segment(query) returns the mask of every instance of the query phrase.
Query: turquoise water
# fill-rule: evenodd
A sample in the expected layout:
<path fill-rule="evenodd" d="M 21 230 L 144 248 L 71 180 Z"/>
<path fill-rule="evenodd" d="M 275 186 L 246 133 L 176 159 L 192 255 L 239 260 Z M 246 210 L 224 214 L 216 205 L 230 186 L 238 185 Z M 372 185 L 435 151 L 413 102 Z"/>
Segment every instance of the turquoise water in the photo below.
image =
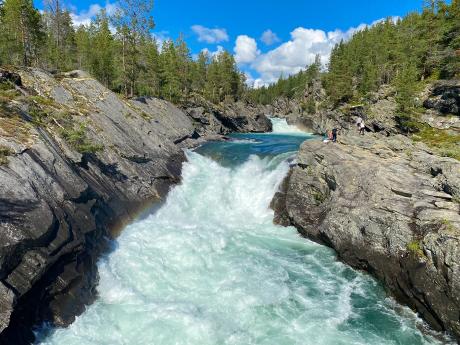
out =
<path fill-rule="evenodd" d="M 299 133 L 278 119 L 274 134 L 235 135 L 232 142 L 208 144 L 193 152 L 187 152 L 188 162 L 184 164 L 182 184 L 172 190 L 163 206 L 152 215 L 128 226 L 114 244 L 115 250 L 99 262 L 100 281 L 97 301 L 67 329 L 56 329 L 39 334 L 39 344 L 72 345 L 167 345 L 171 344 L 210 345 L 376 344 L 441 344 L 446 342 L 427 333 L 425 324 L 412 312 L 394 303 L 374 280 L 339 263 L 331 250 L 300 237 L 294 227 L 285 228 L 273 225 L 273 214 L 268 205 L 288 170 L 288 161 L 303 140 L 317 140 L 311 136 Z"/>

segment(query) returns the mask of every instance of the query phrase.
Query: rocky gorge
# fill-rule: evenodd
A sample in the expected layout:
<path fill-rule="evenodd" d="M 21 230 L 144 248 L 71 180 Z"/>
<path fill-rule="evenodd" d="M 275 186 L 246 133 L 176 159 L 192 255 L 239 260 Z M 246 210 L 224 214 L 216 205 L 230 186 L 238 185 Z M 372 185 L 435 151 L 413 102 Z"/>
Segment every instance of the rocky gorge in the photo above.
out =
<path fill-rule="evenodd" d="M 307 141 L 302 145 L 296 161 L 272 202 L 276 223 L 284 225 L 294 225 L 302 235 L 333 248 L 343 262 L 370 273 L 377 278 L 396 299 L 414 309 L 436 330 L 449 332 L 460 340 L 460 162 L 456 159 L 442 156 L 436 147 L 429 147 L 414 136 L 406 136 L 398 121 L 394 99 L 389 90 L 383 90 L 364 112 L 362 106 L 350 106 L 334 111 L 320 111 L 312 115 L 302 114 L 301 108 L 292 103 L 278 108 L 278 112 L 290 121 L 319 134 L 334 127 L 341 129 L 338 142 Z M 458 82 L 448 82 L 428 88 L 423 104 L 426 108 L 419 120 L 432 126 L 458 135 Z M 359 135 L 354 122 L 358 116 L 366 119 L 366 136 Z M 449 149 L 458 149 L 459 141 L 454 139 Z"/>
<path fill-rule="evenodd" d="M 460 230 L 460 164 L 458 160 L 441 155 L 438 150 L 407 136 L 397 116 L 393 90 L 383 87 L 367 105 L 346 105 L 333 109 L 323 109 L 317 104 L 315 113 L 307 114 L 299 102 L 280 99 L 270 106 L 260 106 L 237 102 L 213 104 L 197 96 L 190 99 L 179 108 L 163 100 L 146 97 L 125 100 L 80 70 L 54 76 L 39 69 L 11 69 L 0 74 L 0 344 L 30 344 L 34 339 L 33 327 L 45 322 L 58 326 L 67 326 L 95 299 L 98 274 L 96 263 L 101 254 L 108 251 L 118 231 L 148 207 L 163 200 L 171 187 L 180 181 L 185 148 L 198 146 L 207 140 L 222 140 L 230 132 L 266 132 L 272 130 L 267 114 L 283 117 L 300 128 L 320 135 L 334 127 L 340 128 L 339 144 L 310 140 L 304 143 L 288 175 L 272 202 L 276 223 L 295 226 L 302 235 L 333 248 L 344 263 L 373 274 L 398 301 L 413 308 L 435 329 L 460 336 Z M 458 83 L 450 82 L 428 87 L 421 103 L 426 108 L 420 120 L 432 127 L 456 133 L 458 129 Z M 358 135 L 354 122 L 357 117 L 366 118 L 367 132 L 365 136 Z M 319 103 L 325 94 L 312 90 L 309 95 Z"/>
<path fill-rule="evenodd" d="M 111 239 L 117 231 L 147 207 L 162 200 L 171 186 L 180 181 L 181 167 L 185 157 L 182 149 L 229 132 L 270 132 L 271 124 L 264 114 L 251 110 L 243 111 L 244 104 L 214 105 L 197 101 L 180 109 L 168 102 L 153 98 L 123 99 L 83 72 L 76 71 L 58 75 L 52 75 L 40 69 L 16 69 L 0 70 L 0 344 L 28 344 L 34 340 L 33 327 L 45 322 L 58 326 L 69 325 L 95 297 L 95 286 L 98 280 L 96 261 L 101 253 L 109 249 Z"/>

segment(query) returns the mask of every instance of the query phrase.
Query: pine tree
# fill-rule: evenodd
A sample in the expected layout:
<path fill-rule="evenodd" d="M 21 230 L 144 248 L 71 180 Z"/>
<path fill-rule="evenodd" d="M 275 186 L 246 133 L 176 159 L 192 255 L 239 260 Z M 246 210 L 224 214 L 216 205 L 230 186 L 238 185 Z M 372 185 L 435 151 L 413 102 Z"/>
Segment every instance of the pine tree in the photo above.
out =
<path fill-rule="evenodd" d="M 93 25 L 88 28 L 84 25 L 80 25 L 77 30 L 75 34 L 76 52 L 76 60 L 77 68 L 83 70 L 90 70 L 90 62 L 91 56 L 93 52 L 91 44 L 90 31 L 94 30 Z"/>
<path fill-rule="evenodd" d="M 181 84 L 180 88 L 183 95 L 187 96 L 191 89 L 191 62 L 190 51 L 183 39 L 182 35 L 180 35 L 175 45 L 177 56 L 177 70 L 179 79 Z"/>
<path fill-rule="evenodd" d="M 113 37 L 109 27 L 109 19 L 104 9 L 100 13 L 96 18 L 94 25 L 94 31 L 92 39 L 92 52 L 90 62 L 90 68 L 93 75 L 98 79 L 107 87 L 111 87 L 115 77 L 114 56 L 114 49 L 115 49 Z"/>
<path fill-rule="evenodd" d="M 45 12 L 43 17 L 45 24 L 47 36 L 46 51 L 46 65 L 59 71 L 73 69 L 76 65 L 75 61 L 77 49 L 75 39 L 75 32 L 69 10 L 64 9 L 60 0 L 46 0 L 45 4 L 46 4 Z"/>
<path fill-rule="evenodd" d="M 413 62 L 407 62 L 401 69 L 399 73 L 395 79 L 394 84 L 396 88 L 397 93 L 396 98 L 399 106 L 399 110 L 403 113 L 407 113 L 410 109 L 414 107 L 415 103 L 414 99 L 417 88 L 418 74 L 416 66 Z"/>
<path fill-rule="evenodd" d="M 173 41 L 169 40 L 163 43 L 162 50 L 160 57 L 160 93 L 162 97 L 172 102 L 176 103 L 180 101 L 182 97 L 181 90 L 181 83 L 179 78 L 178 69 L 178 60 L 176 48 Z"/>
<path fill-rule="evenodd" d="M 40 21 L 40 13 L 35 9 L 31 0 L 6 0 L 1 7 L 2 8 L 0 20 L 0 25 L 2 32 L 0 43 L 2 59 L 6 62 L 14 64 L 21 64 L 28 66 L 38 63 L 39 49 L 43 40 L 43 33 Z"/>
<path fill-rule="evenodd" d="M 122 0 L 118 2 L 118 10 L 113 21 L 116 27 L 118 38 L 121 42 L 123 88 L 126 96 L 130 97 L 134 96 L 137 82 L 140 74 L 140 68 L 138 59 L 139 55 L 139 46 L 145 36 L 150 35 L 150 31 L 154 28 L 153 18 L 150 14 L 153 8 L 153 0 Z"/>
<path fill-rule="evenodd" d="M 150 36 L 145 37 L 140 46 L 140 74 L 137 89 L 138 94 L 159 97 L 160 95 L 160 57 L 156 40 Z"/>
<path fill-rule="evenodd" d="M 199 53 L 197 60 L 192 65 L 192 72 L 191 70 L 192 78 L 191 76 L 192 82 L 191 86 L 193 91 L 199 93 L 203 94 L 204 89 L 206 84 L 207 72 L 209 61 L 209 55 L 204 51 Z"/>

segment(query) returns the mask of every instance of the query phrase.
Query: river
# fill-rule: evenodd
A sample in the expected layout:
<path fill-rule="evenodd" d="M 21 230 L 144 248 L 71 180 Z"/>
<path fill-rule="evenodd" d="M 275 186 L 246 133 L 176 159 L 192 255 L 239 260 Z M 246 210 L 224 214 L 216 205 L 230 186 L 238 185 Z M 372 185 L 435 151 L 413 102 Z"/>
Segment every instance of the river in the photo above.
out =
<path fill-rule="evenodd" d="M 338 262 L 332 250 L 300 237 L 294 227 L 283 228 L 273 224 L 273 211 L 269 209 L 270 201 L 288 170 L 290 161 L 303 140 L 319 140 L 287 125 L 284 121 L 274 119 L 274 134 L 235 134 L 232 142 L 208 143 L 194 152 L 187 152 L 188 163 L 184 163 L 182 183 L 172 189 L 163 205 L 152 214 L 129 225 L 113 243 L 114 250 L 99 262 L 100 283 L 96 302 L 67 329 L 49 329 L 38 333 L 38 344 L 47 345 L 248 345 L 252 344 L 289 345 L 401 344 L 408 345 L 446 343 L 427 330 L 426 326 L 412 311 L 395 303 L 375 280 Z"/>

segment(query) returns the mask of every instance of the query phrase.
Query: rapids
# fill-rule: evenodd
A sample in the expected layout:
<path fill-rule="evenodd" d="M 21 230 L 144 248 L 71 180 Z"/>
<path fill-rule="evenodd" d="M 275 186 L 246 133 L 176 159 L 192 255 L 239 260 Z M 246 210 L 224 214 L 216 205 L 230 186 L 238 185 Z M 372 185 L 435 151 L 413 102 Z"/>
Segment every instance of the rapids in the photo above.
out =
<path fill-rule="evenodd" d="M 294 227 L 284 228 L 273 224 L 273 211 L 269 209 L 270 201 L 288 171 L 289 160 L 304 140 L 318 140 L 289 126 L 282 120 L 274 119 L 275 134 L 234 134 L 234 141 L 206 144 L 195 152 L 187 152 L 188 162 L 184 164 L 182 183 L 172 189 L 165 203 L 154 213 L 129 225 L 113 243 L 113 251 L 99 261 L 100 280 L 97 301 L 67 329 L 45 329 L 38 332 L 38 343 L 44 345 L 165 345 L 171 344 L 210 345 L 239 345 L 262 344 L 280 345 L 399 344 L 441 344 L 446 342 L 428 332 L 424 323 L 409 309 L 399 306 L 389 298 L 375 280 L 338 262 L 332 250 L 300 237 Z"/>

